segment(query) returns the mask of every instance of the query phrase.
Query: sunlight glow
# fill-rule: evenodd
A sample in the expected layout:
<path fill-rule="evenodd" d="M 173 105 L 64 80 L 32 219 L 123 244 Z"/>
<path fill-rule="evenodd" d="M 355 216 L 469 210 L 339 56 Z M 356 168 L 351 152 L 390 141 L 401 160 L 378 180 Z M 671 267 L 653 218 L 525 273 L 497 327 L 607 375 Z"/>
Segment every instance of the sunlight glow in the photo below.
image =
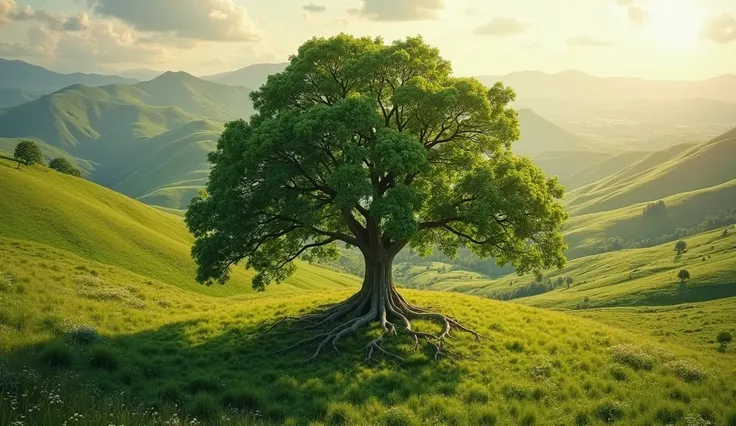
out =
<path fill-rule="evenodd" d="M 649 26 L 653 36 L 659 44 L 668 49 L 680 49 L 689 47 L 693 45 L 697 39 L 699 29 L 700 15 L 700 10 L 692 3 L 686 0 L 652 0 L 650 8 L 650 19 Z"/>

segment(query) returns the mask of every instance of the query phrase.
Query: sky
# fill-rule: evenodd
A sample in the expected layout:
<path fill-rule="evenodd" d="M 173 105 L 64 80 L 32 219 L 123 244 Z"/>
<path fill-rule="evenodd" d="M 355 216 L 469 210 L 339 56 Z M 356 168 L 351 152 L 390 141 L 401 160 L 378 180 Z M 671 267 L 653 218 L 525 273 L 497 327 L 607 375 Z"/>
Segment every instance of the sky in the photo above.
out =
<path fill-rule="evenodd" d="M 0 0 L 0 58 L 24 60 L 60 72 L 115 72 L 129 69 L 180 70 L 201 76 L 234 70 L 254 63 L 283 62 L 305 41 L 313 37 L 328 37 L 341 32 L 385 38 L 386 42 L 420 34 L 427 42 L 439 48 L 443 56 L 452 62 L 455 75 L 499 75 L 522 70 L 557 72 L 573 69 L 600 76 L 618 76 L 674 80 L 695 80 L 736 72 L 736 0 L 497 0 L 61 0 Z"/>

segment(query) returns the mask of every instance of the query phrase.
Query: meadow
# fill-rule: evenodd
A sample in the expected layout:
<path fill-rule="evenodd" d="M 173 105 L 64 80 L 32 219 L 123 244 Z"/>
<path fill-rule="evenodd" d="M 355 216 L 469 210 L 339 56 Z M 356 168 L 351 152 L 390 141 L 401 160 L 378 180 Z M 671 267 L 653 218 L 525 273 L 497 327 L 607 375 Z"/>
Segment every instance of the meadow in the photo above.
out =
<path fill-rule="evenodd" d="M 0 242 L 2 316 L 0 424 L 143 424 L 376 424 L 399 425 L 426 424 L 601 424 L 615 421 L 626 424 L 734 424 L 733 402 L 736 397 L 736 356 L 732 348 L 720 353 L 715 344 L 693 345 L 676 337 L 660 339 L 561 313 L 463 295 L 404 290 L 410 301 L 449 313 L 479 331 L 483 337 L 478 342 L 469 335 L 456 334 L 445 344 L 449 356 L 435 362 L 433 348 L 422 346 L 414 353 L 409 337 L 391 338 L 386 348 L 404 355 L 404 362 L 386 358 L 375 364 L 364 364 L 363 345 L 378 332 L 375 328 L 340 342 L 340 354 L 326 352 L 313 363 L 303 364 L 314 348 L 304 346 L 282 354 L 273 353 L 301 338 L 288 327 L 265 331 L 277 318 L 304 312 L 348 296 L 353 290 L 303 292 L 298 295 L 272 295 L 217 297 L 198 294 L 108 265 L 87 261 L 59 249 L 3 238 Z M 417 325 L 426 331 L 437 327 L 429 323 Z M 637 322 L 637 312 L 621 315 Z"/>

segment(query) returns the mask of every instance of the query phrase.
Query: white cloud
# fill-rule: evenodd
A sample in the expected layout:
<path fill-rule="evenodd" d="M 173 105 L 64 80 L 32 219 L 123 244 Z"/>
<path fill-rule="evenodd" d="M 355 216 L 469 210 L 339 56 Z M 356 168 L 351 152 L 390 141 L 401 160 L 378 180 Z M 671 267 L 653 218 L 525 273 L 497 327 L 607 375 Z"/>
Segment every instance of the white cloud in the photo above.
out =
<path fill-rule="evenodd" d="M 736 18 L 728 14 L 724 14 L 719 17 L 711 19 L 705 22 L 701 30 L 701 37 L 720 44 L 724 44 L 736 41 Z"/>
<path fill-rule="evenodd" d="M 484 25 L 475 29 L 473 33 L 477 35 L 487 35 L 499 37 L 505 37 L 523 33 L 525 33 L 532 25 L 529 23 L 521 21 L 515 18 L 500 17 L 496 17 Z"/>
<path fill-rule="evenodd" d="M 611 46 L 614 44 L 610 41 L 591 37 L 577 36 L 579 37 L 572 37 L 567 40 L 566 43 L 568 46 L 579 47 L 604 47 Z"/>
<path fill-rule="evenodd" d="M 438 18 L 440 12 L 444 10 L 445 6 L 445 0 L 363 0 L 361 8 L 350 10 L 354 13 L 374 21 L 411 21 L 432 20 Z"/>
<path fill-rule="evenodd" d="M 87 4 L 96 15 L 120 19 L 139 31 L 157 32 L 190 39 L 212 41 L 229 41 L 250 42 L 259 40 L 259 34 L 246 9 L 231 0 L 87 0 Z"/>

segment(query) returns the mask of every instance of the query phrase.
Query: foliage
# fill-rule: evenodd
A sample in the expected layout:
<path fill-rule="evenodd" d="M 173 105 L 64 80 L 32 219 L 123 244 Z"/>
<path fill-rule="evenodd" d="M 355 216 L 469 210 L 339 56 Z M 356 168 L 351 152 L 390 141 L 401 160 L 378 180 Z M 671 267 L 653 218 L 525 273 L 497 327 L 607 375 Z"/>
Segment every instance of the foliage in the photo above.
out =
<path fill-rule="evenodd" d="M 20 141 L 16 146 L 14 152 L 14 158 L 24 165 L 29 166 L 36 164 L 41 164 L 43 157 L 41 150 L 37 144 L 32 141 Z"/>
<path fill-rule="evenodd" d="M 723 331 L 719 332 L 717 336 L 717 342 L 722 346 L 720 347 L 725 348 L 728 344 L 732 342 L 733 338 L 732 334 L 728 331 Z"/>
<path fill-rule="evenodd" d="M 690 279 L 691 277 L 690 272 L 687 270 L 683 269 L 679 271 L 677 276 L 683 283 Z"/>
<path fill-rule="evenodd" d="M 662 200 L 660 200 L 655 203 L 648 203 L 642 213 L 643 217 L 649 219 L 658 219 L 665 215 L 666 215 L 666 203 Z"/>
<path fill-rule="evenodd" d="M 683 240 L 679 240 L 675 245 L 675 250 L 676 250 L 679 255 L 687 249 L 687 242 Z"/>
<path fill-rule="evenodd" d="M 512 90 L 498 83 L 490 89 L 473 79 L 452 77 L 449 63 L 418 37 L 385 45 L 382 40 L 341 35 L 330 39 L 312 39 L 301 46 L 284 72 L 271 76 L 266 85 L 252 95 L 257 114 L 248 122 L 229 122 L 209 160 L 213 164 L 206 195 L 193 200 L 185 220 L 197 239 L 193 250 L 200 282 L 227 281 L 231 266 L 242 260 L 257 272 L 252 285 L 260 290 L 273 281 L 280 282 L 294 272 L 292 261 L 304 253 L 314 260 L 335 257 L 338 242 L 358 247 L 366 257 L 392 257 L 407 245 L 423 255 L 435 247 L 453 257 L 462 246 L 483 257 L 492 257 L 500 264 L 512 264 L 519 273 L 564 264 L 562 239 L 557 231 L 567 216 L 558 201 L 564 192 L 555 179 L 549 179 L 527 159 L 514 156 L 509 148 L 519 135 L 516 113 L 508 104 L 515 98 Z"/>
<path fill-rule="evenodd" d="M 51 160 L 49 164 L 49 167 L 62 173 L 68 174 L 77 177 L 81 177 L 81 171 L 73 166 L 66 158 L 58 157 Z"/>

